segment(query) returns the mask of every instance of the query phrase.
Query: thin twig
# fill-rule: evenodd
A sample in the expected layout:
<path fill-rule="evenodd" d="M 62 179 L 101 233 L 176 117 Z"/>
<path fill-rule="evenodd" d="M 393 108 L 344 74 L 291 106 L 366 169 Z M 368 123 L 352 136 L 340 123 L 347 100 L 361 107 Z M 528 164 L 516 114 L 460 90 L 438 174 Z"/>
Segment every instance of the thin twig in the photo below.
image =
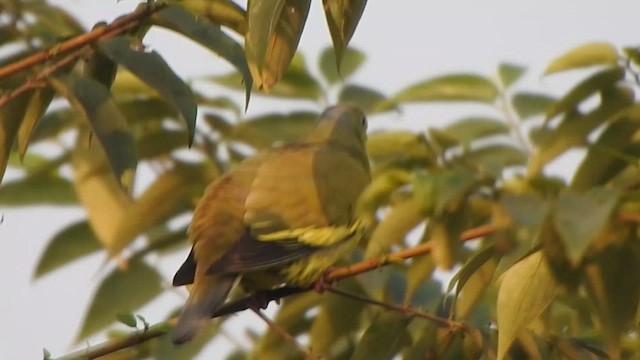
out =
<path fill-rule="evenodd" d="M 133 12 L 114 21 L 110 24 L 103 27 L 97 27 L 90 31 L 55 45 L 47 49 L 22 59 L 14 63 L 8 65 L 0 69 L 0 79 L 4 78 L 45 62 L 53 58 L 81 48 L 86 45 L 101 39 L 119 34 L 125 31 L 150 15 L 158 11 L 166 6 L 166 4 L 153 4 L 140 7 Z"/>
<path fill-rule="evenodd" d="M 270 329 L 276 333 L 285 340 L 292 344 L 302 352 L 304 353 L 306 358 L 310 360 L 321 359 L 310 351 L 311 350 L 300 344 L 299 344 L 297 340 L 283 328 L 274 322 L 269 318 L 259 309 L 252 308 L 251 310 L 263 320 L 267 324 Z"/>
<path fill-rule="evenodd" d="M 406 306 L 395 305 L 379 301 L 372 298 L 349 292 L 344 291 L 330 286 L 326 291 L 366 303 L 382 307 L 386 309 L 403 313 L 409 315 L 426 319 L 455 330 L 464 328 L 464 324 L 456 321 L 441 317 L 416 309 Z"/>
<path fill-rule="evenodd" d="M 10 101 L 27 92 L 38 88 L 42 88 L 46 86 L 46 78 L 58 70 L 74 63 L 81 55 L 78 53 L 74 53 L 61 60 L 52 66 L 47 68 L 35 77 L 28 80 L 23 84 L 14 90 L 4 95 L 0 96 L 0 108 Z"/>

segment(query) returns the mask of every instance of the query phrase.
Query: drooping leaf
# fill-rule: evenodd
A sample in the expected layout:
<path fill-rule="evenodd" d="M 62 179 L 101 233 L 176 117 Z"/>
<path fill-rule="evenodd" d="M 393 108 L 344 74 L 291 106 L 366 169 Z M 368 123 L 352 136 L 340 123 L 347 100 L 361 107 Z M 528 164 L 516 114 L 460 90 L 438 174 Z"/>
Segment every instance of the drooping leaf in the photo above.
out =
<path fill-rule="evenodd" d="M 436 183 L 437 195 L 434 208 L 434 214 L 439 215 L 450 209 L 456 209 L 466 194 L 473 186 L 477 181 L 475 174 L 470 170 L 463 168 L 453 168 L 434 173 Z"/>
<path fill-rule="evenodd" d="M 556 103 L 557 99 L 551 96 L 543 94 L 527 92 L 519 92 L 514 94 L 511 101 L 514 108 L 520 119 L 525 120 L 535 116 L 545 114 L 554 103 Z"/>
<path fill-rule="evenodd" d="M 173 0 L 172 3 L 187 9 L 193 13 L 207 18 L 214 23 L 228 27 L 241 35 L 245 34 L 248 28 L 246 11 L 232 0 Z"/>
<path fill-rule="evenodd" d="M 245 142 L 257 148 L 263 148 L 271 146 L 275 142 L 280 141 L 286 143 L 298 139 L 309 131 L 318 115 L 317 113 L 309 112 L 295 112 L 288 114 L 269 114 L 246 120 L 235 126 L 233 130 L 233 139 Z"/>
<path fill-rule="evenodd" d="M 80 340 L 92 335 L 116 321 L 116 315 L 125 312 L 132 312 L 151 301 L 163 291 L 161 275 L 153 268 L 142 261 L 129 264 L 129 268 L 123 271 L 117 269 L 111 272 L 101 283 L 94 294 L 92 300 L 77 337 Z"/>
<path fill-rule="evenodd" d="M 246 93 L 246 103 L 248 104 L 253 81 L 242 47 L 234 39 L 229 36 L 217 26 L 201 18 L 196 17 L 195 15 L 176 6 L 170 6 L 151 16 L 155 24 L 171 29 L 206 47 L 226 60 L 234 66 L 242 76 Z M 208 1 L 209 7 L 221 7 L 232 10 L 237 8 L 229 4 L 232 1 L 218 1 Z M 234 15 L 240 19 L 236 12 Z M 212 13 L 215 9 L 210 9 Z"/>
<path fill-rule="evenodd" d="M 76 260 L 89 255 L 101 249 L 101 245 L 95 237 L 89 225 L 85 220 L 71 224 L 60 231 L 49 241 L 37 264 L 33 277 L 37 279 Z"/>
<path fill-rule="evenodd" d="M 498 342 L 497 360 L 504 359 L 509 349 L 519 333 L 543 312 L 549 305 L 556 295 L 558 288 L 540 250 L 529 255 L 514 265 L 504 273 L 497 300 Z"/>
<path fill-rule="evenodd" d="M 77 111 L 83 114 L 88 120 L 106 155 L 116 179 L 127 191 L 131 189 L 137 163 L 137 155 L 134 140 L 128 124 L 108 90 L 97 81 L 72 74 L 56 78 L 49 79 L 54 88 L 68 99 Z"/>
<path fill-rule="evenodd" d="M 136 328 L 137 326 L 137 319 L 133 313 L 132 313 L 126 312 L 128 313 L 120 313 L 116 314 L 116 319 L 121 323 L 127 326 L 132 328 Z"/>
<path fill-rule="evenodd" d="M 436 265 L 432 257 L 427 256 L 414 257 L 406 272 L 406 287 L 403 302 L 405 304 L 410 304 L 417 293 L 431 277 L 433 275 L 433 271 L 436 269 Z M 424 308 L 424 303 L 420 305 Z"/>
<path fill-rule="evenodd" d="M 501 83 L 504 88 L 508 88 L 521 78 L 521 76 L 525 73 L 526 69 L 524 66 L 508 63 L 503 63 L 498 66 L 498 74 Z"/>
<path fill-rule="evenodd" d="M 116 254 L 133 241 L 136 237 L 155 225 L 182 210 L 184 206 L 179 206 L 181 201 L 185 201 L 185 196 L 191 184 L 203 178 L 202 170 L 199 166 L 191 165 L 181 165 L 170 171 L 158 176 L 155 180 L 125 211 L 108 249 L 110 254 Z"/>
<path fill-rule="evenodd" d="M 553 218 L 555 227 L 563 241 L 569 257 L 574 264 L 578 264 L 585 250 L 601 233 L 610 221 L 613 211 L 618 203 L 620 192 L 616 190 L 597 187 L 583 193 L 578 193 L 567 191 L 560 194 L 556 204 Z"/>
<path fill-rule="evenodd" d="M 67 179 L 55 175 L 41 174 L 43 175 L 28 176 L 24 178 L 5 183 L 0 186 L 0 205 L 8 207 L 33 206 L 37 204 L 62 205 L 70 205 L 78 203 L 73 190 L 72 182 Z"/>
<path fill-rule="evenodd" d="M 599 65 L 612 66 L 616 65 L 618 58 L 618 54 L 616 48 L 609 43 L 599 42 L 592 42 L 580 46 L 573 49 L 554 59 L 545 69 L 544 74 L 547 75 L 563 71 Z"/>
<path fill-rule="evenodd" d="M 472 74 L 452 74 L 430 79 L 410 86 L 402 90 L 391 99 L 396 102 L 423 102 L 446 101 L 466 101 L 486 103 L 493 103 L 498 95 L 498 90 L 495 84 L 491 81 L 483 76 Z"/>
<path fill-rule="evenodd" d="M 23 118 L 29 98 L 29 94 L 25 93 L 12 100 L 0 107 L 0 180 L 2 180 L 13 144 L 19 128 L 21 124 L 19 120 Z"/>
<path fill-rule="evenodd" d="M 495 249 L 491 246 L 489 246 L 477 252 L 460 270 L 456 275 L 456 291 L 455 314 L 456 318 L 462 319 L 466 317 L 484 293 L 492 280 L 494 272 L 498 263 L 495 253 Z"/>
<path fill-rule="evenodd" d="M 611 358 L 620 358 L 620 335 L 633 324 L 636 314 L 640 297 L 640 284 L 636 280 L 640 275 L 640 250 L 637 245 L 637 239 L 624 239 L 628 236 L 623 232 L 616 235 L 618 244 L 608 246 L 589 259 L 584 271 L 589 294 L 595 304 L 604 332 L 604 337 Z"/>
<path fill-rule="evenodd" d="M 391 246 L 401 243 L 409 232 L 424 220 L 425 217 L 422 211 L 422 206 L 421 202 L 413 198 L 408 199 L 397 203 L 392 206 L 389 212 L 375 228 L 370 237 L 364 257 L 367 258 L 373 258 L 387 252 Z"/>
<path fill-rule="evenodd" d="M 371 325 L 367 329 L 360 340 L 351 359 L 354 360 L 384 360 L 393 358 L 400 349 L 405 345 L 411 341 L 406 328 L 411 319 L 400 313 L 391 312 L 384 312 L 371 321 Z"/>
<path fill-rule="evenodd" d="M 623 69 L 619 68 L 612 68 L 598 72 L 584 80 L 574 87 L 565 95 L 547 110 L 546 115 L 547 120 L 552 118 L 560 114 L 575 110 L 580 103 L 591 96 L 604 89 L 610 88 L 617 82 L 623 79 L 625 73 Z"/>
<path fill-rule="evenodd" d="M 44 114 L 41 119 L 36 125 L 30 137 L 30 144 L 40 141 L 50 139 L 59 135 L 65 131 L 71 129 L 74 124 L 82 117 L 72 109 L 66 108 L 55 110 L 51 110 Z"/>
<path fill-rule="evenodd" d="M 134 40 L 124 37 L 115 37 L 108 40 L 104 41 L 98 43 L 99 48 L 109 57 L 115 62 L 125 67 L 159 93 L 180 112 L 186 124 L 189 136 L 188 141 L 188 145 L 192 144 L 195 131 L 195 126 L 197 111 L 197 104 L 191 88 L 179 77 L 175 74 L 164 60 L 157 52 L 153 51 L 148 52 L 134 49 L 135 45 Z"/>
<path fill-rule="evenodd" d="M 406 170 L 391 168 L 376 175 L 365 189 L 359 198 L 356 210 L 358 217 L 371 224 L 375 223 L 376 216 L 379 208 L 388 203 L 389 199 L 395 190 L 406 184 L 411 183 L 411 173 Z"/>
<path fill-rule="evenodd" d="M 583 145 L 591 132 L 604 123 L 621 110 L 630 105 L 633 101 L 625 90 L 617 87 L 613 87 L 602 90 L 602 101 L 599 107 L 584 115 L 576 111 L 566 113 L 558 127 L 534 140 L 538 148 L 529 161 L 529 170 L 530 174 L 537 174 L 543 166 L 573 147 Z"/>
<path fill-rule="evenodd" d="M 89 137 L 88 131 L 80 131 L 74 153 L 71 162 L 75 179 L 73 184 L 77 197 L 87 214 L 88 221 L 94 233 L 105 248 L 110 248 L 125 210 L 131 203 L 131 199 L 121 191 L 118 183 L 112 175 L 103 151 L 97 144 L 85 143 Z"/>
<path fill-rule="evenodd" d="M 319 59 L 319 68 L 324 78 L 329 85 L 337 84 L 341 80 L 346 80 L 359 69 L 365 60 L 366 56 L 362 51 L 352 48 L 346 48 L 343 55 L 340 71 L 336 68 L 337 60 L 335 51 L 332 47 L 327 47 L 321 52 Z"/>
<path fill-rule="evenodd" d="M 186 132 L 182 130 L 161 130 L 159 131 L 155 131 L 144 134 L 138 141 L 138 150 L 140 159 L 146 159 L 169 154 L 174 150 L 181 148 L 186 146 L 184 139 L 186 135 Z"/>
<path fill-rule="evenodd" d="M 613 178 L 637 158 L 640 154 L 640 147 L 636 142 L 632 142 L 634 135 L 638 128 L 639 113 L 635 115 L 631 114 L 628 118 L 621 119 L 610 124 L 589 147 L 586 155 L 580 164 L 574 175 L 570 186 L 577 191 L 583 191 L 591 188 L 597 185 L 603 185 Z"/>
<path fill-rule="evenodd" d="M 310 5 L 310 0 L 265 0 L 261 1 L 249 1 L 248 6 L 248 31 L 245 37 L 245 52 L 253 78 L 258 88 L 268 90 L 272 88 L 280 79 L 292 59 L 295 52 L 306 21 Z"/>
<path fill-rule="evenodd" d="M 323 0 L 323 5 L 328 27 L 330 32 L 333 44 L 333 48 L 335 53 L 335 67 L 340 74 L 342 60 L 346 49 L 358 25 L 359 21 L 366 6 L 367 0 L 353 0 L 349 1 L 343 0 Z"/>
<path fill-rule="evenodd" d="M 18 131 L 17 141 L 18 151 L 21 160 L 23 160 L 33 132 L 38 122 L 49 106 L 54 96 L 55 92 L 50 87 L 45 87 L 34 91 L 31 95 L 25 114 Z"/>

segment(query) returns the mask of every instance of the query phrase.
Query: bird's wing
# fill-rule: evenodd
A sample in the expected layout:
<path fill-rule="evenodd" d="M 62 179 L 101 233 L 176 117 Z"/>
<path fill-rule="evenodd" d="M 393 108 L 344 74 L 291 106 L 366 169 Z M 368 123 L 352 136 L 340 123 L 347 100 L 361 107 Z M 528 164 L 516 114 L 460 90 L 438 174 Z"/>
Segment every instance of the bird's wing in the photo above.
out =
<path fill-rule="evenodd" d="M 248 231 L 217 261 L 210 267 L 208 273 L 222 273 L 254 271 L 292 262 L 317 250 L 350 237 L 355 233 L 357 225 L 353 223 L 353 213 L 358 196 L 368 181 L 368 171 L 347 153 L 329 146 L 305 146 L 295 145 L 272 151 L 258 169 L 245 203 L 246 212 L 244 218 Z"/>

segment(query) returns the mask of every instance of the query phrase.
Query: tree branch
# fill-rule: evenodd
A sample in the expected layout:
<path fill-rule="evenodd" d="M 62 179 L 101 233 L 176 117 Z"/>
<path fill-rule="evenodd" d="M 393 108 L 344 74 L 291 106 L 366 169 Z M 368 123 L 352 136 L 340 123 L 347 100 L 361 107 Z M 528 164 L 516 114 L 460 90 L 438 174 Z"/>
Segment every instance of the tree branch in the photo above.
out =
<path fill-rule="evenodd" d="M 150 15 L 164 8 L 167 4 L 153 4 L 137 7 L 139 8 L 129 14 L 117 19 L 110 24 L 101 27 L 97 27 L 90 31 L 55 45 L 47 49 L 22 59 L 14 63 L 8 65 L 0 69 L 0 79 L 2 79 L 20 72 L 59 56 L 78 49 L 93 42 L 120 34 L 139 23 Z"/>
<path fill-rule="evenodd" d="M 405 259 L 428 254 L 432 251 L 432 246 L 427 242 L 426 244 L 389 254 L 385 256 L 360 262 L 352 265 L 331 270 L 314 285 L 306 287 L 283 287 L 260 292 L 229 302 L 212 312 L 211 317 L 214 318 L 254 308 L 259 304 L 263 309 L 271 302 L 293 295 L 303 293 L 324 285 L 327 281 L 332 282 L 373 270 L 401 259 Z M 65 360 L 94 359 L 129 347 L 134 346 L 163 335 L 170 330 L 168 324 L 173 324 L 176 319 L 170 319 L 169 321 L 152 326 L 146 330 L 136 332 L 125 338 L 110 341 L 75 352 L 57 360 Z M 487 224 L 462 232 L 460 239 L 463 242 L 492 234 L 496 228 L 491 224 Z M 411 314 L 418 316 L 416 312 Z"/>

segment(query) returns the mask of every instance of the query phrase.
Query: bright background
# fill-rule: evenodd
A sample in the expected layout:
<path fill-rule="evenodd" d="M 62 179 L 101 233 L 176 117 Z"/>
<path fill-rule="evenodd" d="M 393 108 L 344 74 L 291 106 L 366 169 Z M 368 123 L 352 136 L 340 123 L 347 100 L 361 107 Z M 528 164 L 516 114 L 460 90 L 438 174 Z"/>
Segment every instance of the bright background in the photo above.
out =
<path fill-rule="evenodd" d="M 576 81 L 574 77 L 561 75 L 541 79 L 542 70 L 552 58 L 575 46 L 588 41 L 608 41 L 618 46 L 638 45 L 638 18 L 640 3 L 634 0 L 592 1 L 582 0 L 544 1 L 470 0 L 445 1 L 425 0 L 398 0 L 394 1 L 370 1 L 351 44 L 367 53 L 366 65 L 354 76 L 354 82 L 371 86 L 390 94 L 409 84 L 443 73 L 465 71 L 494 76 L 497 64 L 503 61 L 527 65 L 529 70 L 519 85 L 524 88 L 559 94 Z M 102 256 L 93 256 L 66 267 L 36 282 L 32 282 L 32 272 L 44 246 L 54 233 L 65 225 L 83 217 L 82 210 L 75 208 L 38 207 L 18 210 L 0 208 L 4 220 L 0 229 L 0 359 L 36 359 L 42 357 L 42 347 L 47 348 L 54 356 L 61 356 L 74 348 L 72 343 L 97 282 L 105 274 L 99 270 L 103 260 Z M 155 31 L 144 42 L 162 54 L 179 74 L 189 77 L 213 73 L 225 73 L 232 68 L 212 58 L 210 53 L 187 45 L 189 41 Z M 54 2 L 66 7 L 89 28 L 100 20 L 110 21 L 136 7 L 135 1 L 95 0 L 58 0 Z M 405 108 L 403 114 L 392 114 L 385 117 L 384 126 L 420 128 L 437 126 L 454 117 L 455 106 L 420 105 Z M 315 0 L 300 45 L 311 68 L 315 70 L 317 55 L 330 41 L 320 1 Z M 177 291 L 166 294 L 159 300 L 137 312 L 145 316 L 151 324 L 162 320 L 168 312 L 184 300 L 184 292 Z M 226 326 L 231 337 L 243 344 L 243 329 L 248 323 L 261 327 L 261 321 L 251 314 L 243 314 Z M 183 254 L 160 262 L 168 287 L 172 274 L 182 261 Z M 557 173 L 567 175 L 567 170 L 575 167 L 577 156 L 568 156 L 556 162 L 553 167 Z M 251 104 L 248 114 L 281 110 L 258 100 Z M 206 350 L 211 359 L 223 352 L 225 339 L 221 339 Z M 92 345 L 101 339 L 92 339 Z"/>

